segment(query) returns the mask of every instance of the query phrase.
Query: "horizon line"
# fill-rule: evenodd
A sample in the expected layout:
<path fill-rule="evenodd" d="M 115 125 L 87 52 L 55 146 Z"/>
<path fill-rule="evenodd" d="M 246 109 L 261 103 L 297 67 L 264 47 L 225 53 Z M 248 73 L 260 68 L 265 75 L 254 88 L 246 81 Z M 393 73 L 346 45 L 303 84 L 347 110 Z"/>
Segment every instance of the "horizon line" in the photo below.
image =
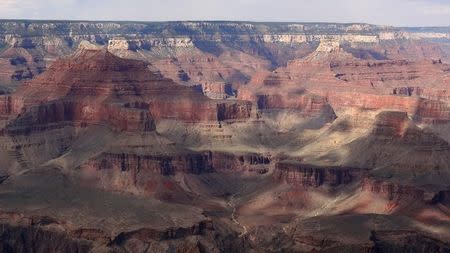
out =
<path fill-rule="evenodd" d="M 88 22 L 92 23 L 99 22 L 126 23 L 178 23 L 189 22 L 208 23 L 206 22 L 215 23 L 243 23 L 266 24 L 331 24 L 354 25 L 368 25 L 380 27 L 407 28 L 450 28 L 450 25 L 433 25 L 429 26 L 415 25 L 403 25 L 399 26 L 393 25 L 383 25 L 364 22 L 341 22 L 319 21 L 262 21 L 240 20 L 177 20 L 119 20 L 107 19 L 103 20 L 87 19 L 52 19 L 18 18 L 0 18 L 0 22 L 9 21 L 15 22 L 19 21 L 48 22 Z"/>

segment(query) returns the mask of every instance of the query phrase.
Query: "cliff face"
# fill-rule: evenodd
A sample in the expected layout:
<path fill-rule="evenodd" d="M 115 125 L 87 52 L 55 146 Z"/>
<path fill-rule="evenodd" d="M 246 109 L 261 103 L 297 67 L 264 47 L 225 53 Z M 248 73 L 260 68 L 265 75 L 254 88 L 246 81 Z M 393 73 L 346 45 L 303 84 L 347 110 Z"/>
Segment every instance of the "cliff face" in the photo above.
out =
<path fill-rule="evenodd" d="M 189 243 L 194 237 L 203 238 L 214 237 L 214 226 L 211 220 L 207 220 L 201 221 L 191 226 L 183 227 L 179 227 L 162 230 L 148 228 L 119 233 L 113 236 L 107 232 L 100 229 L 91 229 L 87 228 L 79 229 L 72 229 L 61 221 L 56 220 L 50 217 L 28 217 L 21 215 L 20 221 L 12 217 L 10 221 L 17 220 L 19 224 L 11 225 L 7 223 L 2 223 L 2 227 L 0 233 L 3 239 L 0 245 L 0 249 L 5 252 L 92 252 L 99 249 L 115 252 L 126 252 L 131 249 L 134 252 L 145 252 L 148 243 L 155 244 L 159 251 L 163 252 L 165 245 L 157 246 L 157 243 L 170 245 L 170 247 L 175 248 L 180 252 L 184 250 L 188 251 L 197 248 L 203 248 L 201 242 L 193 243 Z M 2 213 L 2 218 L 4 219 L 14 214 Z"/>
<path fill-rule="evenodd" d="M 38 228 L 26 227 L 14 227 L 7 224 L 2 224 L 2 228 L 1 232 L 2 238 L 4 238 L 0 244 L 0 249 L 4 252 L 47 252 L 51 251 L 72 252 L 88 252 L 92 249 L 91 243 L 84 241 L 73 239 L 63 234 L 55 232 L 39 230 Z"/>
<path fill-rule="evenodd" d="M 103 153 L 99 157 L 92 159 L 81 165 L 80 170 L 92 183 L 101 188 L 140 195 L 157 195 L 161 192 L 167 191 L 171 192 L 175 195 L 178 190 L 175 182 L 171 181 L 171 177 L 178 175 L 190 174 L 199 176 L 216 173 L 224 173 L 229 174 L 245 172 L 250 172 L 264 174 L 268 172 L 268 167 L 271 163 L 271 158 L 260 154 L 235 154 L 220 152 L 214 152 L 196 153 L 193 152 L 189 153 L 183 153 L 151 155 L 142 155 L 127 153 L 118 154 L 110 153 Z"/>
<path fill-rule="evenodd" d="M 281 180 L 293 185 L 312 187 L 317 187 L 325 185 L 336 187 L 339 186 L 357 182 L 363 178 L 367 170 L 355 168 L 331 167 L 322 167 L 294 162 L 281 162 L 276 164 L 276 170 L 274 176 L 276 180 Z"/>

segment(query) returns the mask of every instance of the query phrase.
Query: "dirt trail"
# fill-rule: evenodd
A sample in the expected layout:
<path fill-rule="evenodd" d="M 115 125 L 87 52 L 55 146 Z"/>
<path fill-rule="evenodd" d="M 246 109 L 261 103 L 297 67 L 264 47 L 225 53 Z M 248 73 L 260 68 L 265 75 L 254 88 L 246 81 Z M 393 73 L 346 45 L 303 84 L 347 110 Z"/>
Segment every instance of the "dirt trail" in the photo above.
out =
<path fill-rule="evenodd" d="M 236 209 L 237 211 L 235 200 L 236 194 L 231 196 L 229 202 L 228 200 L 227 204 L 232 210 L 231 216 L 231 220 L 242 229 L 242 233 L 238 236 L 241 237 L 245 236 L 248 232 L 248 231 L 247 227 L 241 224 L 238 220 L 236 214 Z"/>

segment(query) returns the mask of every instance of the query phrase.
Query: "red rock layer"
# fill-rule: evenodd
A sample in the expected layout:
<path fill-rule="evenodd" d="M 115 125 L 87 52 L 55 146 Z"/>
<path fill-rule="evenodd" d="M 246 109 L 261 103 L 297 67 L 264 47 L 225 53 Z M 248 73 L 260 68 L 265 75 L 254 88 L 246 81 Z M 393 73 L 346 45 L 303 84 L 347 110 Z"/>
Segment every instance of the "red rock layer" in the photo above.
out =
<path fill-rule="evenodd" d="M 425 197 L 425 191 L 417 188 L 413 186 L 403 185 L 399 183 L 388 182 L 370 178 L 366 178 L 362 180 L 361 187 L 362 190 L 377 194 L 385 198 L 390 201 L 396 201 L 411 200 L 424 201 Z"/>
<path fill-rule="evenodd" d="M 318 187 L 324 185 L 337 186 L 354 182 L 362 178 L 362 177 L 366 171 L 362 169 L 355 168 L 335 167 L 319 167 L 317 166 L 286 161 L 277 163 L 274 175 L 276 181 L 283 181 L 293 185 Z"/>
<path fill-rule="evenodd" d="M 376 116 L 376 120 L 372 132 L 375 135 L 382 136 L 395 137 L 399 137 L 404 135 L 408 126 L 408 120 L 407 113 L 403 112 L 398 112 L 386 111 L 382 112 Z"/>
<path fill-rule="evenodd" d="M 405 86 L 403 87 L 399 87 L 393 88 L 392 93 L 394 95 L 403 96 L 418 97 L 427 99 L 432 100 L 436 100 L 440 101 L 445 100 L 450 100 L 450 94 L 446 88 L 442 87 L 435 88 L 429 87 L 409 86 Z"/>
<path fill-rule="evenodd" d="M 213 230 L 214 226 L 213 227 L 213 222 L 209 220 L 205 220 L 198 223 L 190 227 L 181 227 L 170 229 L 164 231 L 160 231 L 155 229 L 149 229 L 147 228 L 129 232 L 124 232 L 118 235 L 115 239 L 117 241 L 124 241 L 133 239 L 142 241 L 155 240 L 161 241 L 162 240 L 178 239 L 187 237 L 193 235 L 200 235 L 204 234 L 208 230 Z"/>
<path fill-rule="evenodd" d="M 327 97 L 329 102 L 336 111 L 343 110 L 350 108 L 357 108 L 371 110 L 395 110 L 405 112 L 411 117 L 420 122 L 429 123 L 450 122 L 450 108 L 445 101 L 431 100 L 415 97 L 409 97 L 385 95 L 373 94 L 361 92 L 333 92 L 325 92 L 323 95 Z"/>
<path fill-rule="evenodd" d="M 48 124 L 66 122 L 70 122 L 78 126 L 85 126 L 89 124 L 103 124 L 108 126 L 117 131 L 153 131 L 155 127 L 154 121 L 148 110 L 141 109 L 136 107 L 132 107 L 114 104 L 104 104 L 94 105 L 84 100 L 78 101 L 70 99 L 71 100 L 62 100 L 52 101 L 45 104 L 29 107 L 23 111 L 20 117 L 10 125 L 10 130 L 17 133 L 31 131 L 38 126 L 42 127 Z"/>
<path fill-rule="evenodd" d="M 248 101 L 237 103 L 221 103 L 217 105 L 217 118 L 219 121 L 245 119 L 250 118 L 251 115 L 252 103 Z"/>
<path fill-rule="evenodd" d="M 317 116 L 325 112 L 327 113 L 331 120 L 334 120 L 336 116 L 326 97 L 318 95 L 316 95 L 304 90 L 299 90 L 286 94 L 282 89 L 282 87 L 275 89 L 269 89 L 265 90 L 261 88 L 257 88 L 253 86 L 249 86 L 247 87 L 242 87 L 239 91 L 239 98 L 243 100 L 248 100 L 257 105 L 257 109 L 261 112 L 273 110 L 294 110 L 300 113 L 306 117 Z"/>
<path fill-rule="evenodd" d="M 202 174 L 216 172 L 232 173 L 238 171 L 248 171 L 263 174 L 269 172 L 265 166 L 271 163 L 271 157 L 257 154 L 237 154 L 223 153 L 205 152 L 203 153 L 183 153 L 160 155 L 141 155 L 125 153 L 104 153 L 99 157 L 91 160 L 81 166 L 81 170 L 86 177 L 93 181 L 95 185 L 112 190 L 142 194 L 152 194 L 158 191 L 161 186 L 165 188 L 164 192 L 176 191 L 176 186 L 169 180 L 170 176 L 181 173 L 190 174 Z M 166 177 L 166 181 L 160 177 Z"/>
<path fill-rule="evenodd" d="M 242 171 L 251 171 L 263 174 L 269 171 L 265 166 L 273 163 L 271 155 L 255 154 L 248 153 L 246 154 L 236 154 L 217 152 L 212 152 L 212 165 L 215 171 L 227 173 L 231 172 Z"/>
<path fill-rule="evenodd" d="M 54 249 L 58 252 L 91 252 L 93 244 L 108 246 L 121 245 L 129 241 L 140 241 L 144 242 L 183 239 L 190 236 L 198 236 L 203 235 L 214 230 L 213 220 L 205 219 L 197 222 L 192 225 L 161 229 L 155 228 L 143 228 L 135 230 L 125 231 L 121 231 L 119 234 L 98 228 L 79 228 L 60 220 L 45 216 L 33 216 L 29 217 L 19 213 L 5 212 L 0 212 L 0 220 L 2 227 L 0 233 L 5 240 L 5 244 L 9 246 L 4 248 L 11 248 L 11 245 L 21 245 L 17 240 L 18 237 L 33 245 L 24 247 L 31 250 L 35 248 Z M 58 229 L 51 229 L 52 225 L 58 226 Z"/>
<path fill-rule="evenodd" d="M 342 61 L 336 62 L 331 65 L 331 69 L 335 74 L 336 78 L 345 81 L 365 85 L 376 85 L 380 82 L 390 85 L 409 84 L 414 83 L 421 84 L 418 81 L 422 79 L 435 80 L 435 78 L 444 78 L 446 65 L 431 61 L 412 62 L 404 60 L 397 60 L 395 61 L 385 60 L 383 61 L 350 61 L 344 62 Z"/>
<path fill-rule="evenodd" d="M 177 154 L 172 156 L 166 155 L 147 155 L 125 154 L 120 154 L 106 153 L 108 154 L 103 154 L 101 158 L 93 160 L 83 166 L 87 168 L 92 168 L 99 171 L 104 170 L 109 171 L 107 170 L 129 171 L 136 176 L 135 180 L 142 179 L 142 175 L 138 178 L 138 173 L 157 174 L 165 176 L 172 175 L 176 173 L 181 173 L 199 174 L 211 172 L 213 171 L 211 160 L 211 154 L 209 153 L 201 154 L 203 153 L 193 154 Z"/>
<path fill-rule="evenodd" d="M 246 83 L 250 77 L 257 71 L 265 70 L 270 68 L 269 62 L 258 57 L 238 51 L 230 49 L 223 52 L 218 56 L 203 52 L 197 49 L 192 49 L 187 53 L 180 52 L 170 58 L 160 59 L 154 61 L 150 59 L 154 66 L 160 70 L 163 75 L 168 77 L 179 83 L 191 85 L 200 85 L 204 94 L 212 98 L 219 99 L 229 97 L 231 86 L 236 87 Z"/>
<path fill-rule="evenodd" d="M 376 110 L 395 110 L 407 112 L 409 116 L 420 122 L 429 123 L 438 123 L 450 121 L 450 107 L 446 104 L 449 97 L 447 87 L 450 82 L 449 66 L 439 61 L 430 60 L 417 62 L 402 60 L 362 60 L 349 55 L 336 45 L 327 46 L 321 44 L 316 51 L 305 58 L 289 62 L 286 67 L 282 67 L 270 73 L 266 72 L 254 76 L 248 85 L 240 88 L 238 92 L 240 98 L 254 101 L 263 107 L 286 107 L 298 108 L 299 101 L 304 101 L 305 94 L 314 94 L 318 97 L 322 97 L 325 102 L 330 104 L 336 112 L 351 108 L 356 108 Z"/>
<path fill-rule="evenodd" d="M 0 95 L 0 115 L 6 115 L 10 113 L 11 113 L 11 97 L 8 95 Z"/>
<path fill-rule="evenodd" d="M 179 173 L 197 174 L 208 173 L 215 171 L 229 172 L 231 171 L 248 169 L 252 166 L 257 165 L 271 164 L 271 157 L 258 154 L 236 154 L 216 152 L 206 152 L 204 153 L 191 153 L 168 155 L 153 155 L 121 154 L 107 153 L 103 154 L 98 158 L 94 159 L 83 165 L 84 168 L 96 171 L 106 170 L 129 171 L 136 175 L 141 172 L 153 174 L 158 174 L 164 176 L 172 175 Z"/>
<path fill-rule="evenodd" d="M 450 108 L 447 102 L 434 100 L 421 100 L 414 114 L 416 120 L 427 123 L 448 123 L 450 120 Z"/>
<path fill-rule="evenodd" d="M 42 56 L 40 56 L 40 53 L 35 50 L 29 50 L 24 48 L 16 47 L 12 47 L 0 53 L 0 83 L 4 84 L 8 84 L 14 82 L 18 82 L 31 79 L 38 74 L 42 72 L 45 68 L 45 64 L 42 60 Z"/>
<path fill-rule="evenodd" d="M 251 103 L 244 101 L 215 101 L 207 99 L 203 97 L 194 98 L 175 96 L 177 98 L 165 96 L 165 91 L 161 91 L 161 95 L 156 95 L 152 97 L 149 103 L 149 109 L 155 119 L 175 119 L 189 122 L 212 121 L 235 120 L 239 119 L 244 120 L 249 118 L 251 113 Z"/>
<path fill-rule="evenodd" d="M 106 51 L 100 50 L 81 50 L 74 57 L 57 61 L 46 72 L 17 90 L 12 96 L 11 112 L 22 116 L 21 121 L 32 125 L 70 121 L 83 125 L 90 124 L 104 124 L 111 125 L 114 129 L 126 131 L 149 131 L 154 130 L 154 120 L 165 119 L 175 119 L 189 122 L 245 119 L 250 117 L 251 107 L 248 102 L 240 101 L 223 102 L 219 104 L 190 88 L 176 84 L 172 81 L 150 71 L 146 63 L 139 61 L 119 58 Z"/>

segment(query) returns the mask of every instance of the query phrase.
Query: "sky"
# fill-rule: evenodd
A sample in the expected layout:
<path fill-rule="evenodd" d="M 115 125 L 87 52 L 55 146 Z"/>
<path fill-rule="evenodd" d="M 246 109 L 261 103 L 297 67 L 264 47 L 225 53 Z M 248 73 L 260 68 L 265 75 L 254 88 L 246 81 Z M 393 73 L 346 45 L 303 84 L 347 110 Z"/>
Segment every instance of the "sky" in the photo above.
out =
<path fill-rule="evenodd" d="M 259 21 L 326 22 L 359 22 L 383 25 L 406 26 L 450 26 L 450 0 L 0 0 L 0 19 L 42 19 L 75 20 L 109 20 L 152 21 L 208 20 Z"/>

